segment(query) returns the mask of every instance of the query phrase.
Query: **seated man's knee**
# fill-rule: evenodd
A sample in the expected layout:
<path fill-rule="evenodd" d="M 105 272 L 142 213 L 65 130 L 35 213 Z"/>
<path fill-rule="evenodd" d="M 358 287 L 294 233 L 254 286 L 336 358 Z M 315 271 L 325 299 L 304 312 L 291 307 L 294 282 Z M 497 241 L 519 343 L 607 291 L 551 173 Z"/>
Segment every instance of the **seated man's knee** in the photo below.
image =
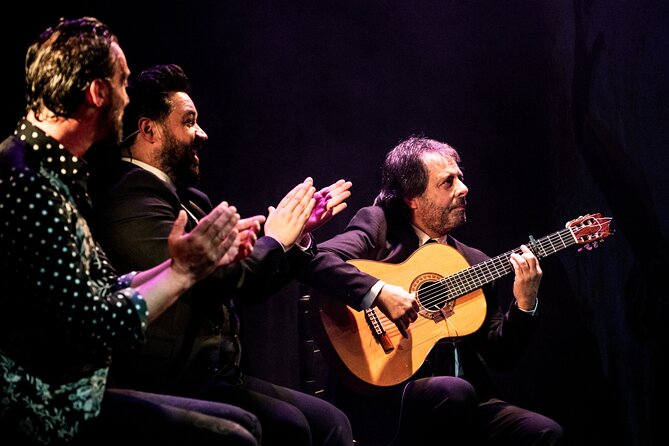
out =
<path fill-rule="evenodd" d="M 409 390 L 412 399 L 420 400 L 431 405 L 436 409 L 446 407 L 455 409 L 462 408 L 474 408 L 477 403 L 476 393 L 472 385 L 468 382 L 460 378 L 445 376 L 418 379 L 408 385 L 413 387 Z"/>
<path fill-rule="evenodd" d="M 542 427 L 539 433 L 539 437 L 535 443 L 539 445 L 547 445 L 554 446 L 562 444 L 564 434 L 563 429 L 558 423 L 550 419 L 546 419 L 545 423 Z"/>
<path fill-rule="evenodd" d="M 353 441 L 352 427 L 349 419 L 347 415 L 336 407 L 332 406 L 323 411 L 323 420 L 315 420 L 314 433 L 314 440 L 319 440 L 318 443 L 325 445 L 351 445 Z M 315 438 L 323 436 L 325 438 Z"/>
<path fill-rule="evenodd" d="M 302 412 L 293 406 L 288 404 L 283 404 L 276 410 L 272 411 L 271 415 L 265 413 L 260 416 L 260 421 L 262 426 L 263 438 L 268 440 L 269 443 L 273 443 L 275 439 L 290 438 L 293 445 L 310 445 L 312 442 L 312 436 L 310 427 L 306 418 Z"/>

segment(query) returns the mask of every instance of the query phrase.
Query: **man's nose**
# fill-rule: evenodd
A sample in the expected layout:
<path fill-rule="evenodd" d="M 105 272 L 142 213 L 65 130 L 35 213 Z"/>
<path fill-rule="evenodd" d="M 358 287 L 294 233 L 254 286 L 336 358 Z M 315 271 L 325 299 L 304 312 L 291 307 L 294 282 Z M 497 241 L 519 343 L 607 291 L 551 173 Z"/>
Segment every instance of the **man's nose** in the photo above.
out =
<path fill-rule="evenodd" d="M 465 184 L 465 183 L 460 181 L 459 184 L 459 186 L 458 195 L 462 196 L 466 196 L 468 193 L 468 188 Z"/>
<path fill-rule="evenodd" d="M 208 136 L 204 130 L 198 125 L 196 124 L 196 137 L 204 141 L 208 140 Z"/>

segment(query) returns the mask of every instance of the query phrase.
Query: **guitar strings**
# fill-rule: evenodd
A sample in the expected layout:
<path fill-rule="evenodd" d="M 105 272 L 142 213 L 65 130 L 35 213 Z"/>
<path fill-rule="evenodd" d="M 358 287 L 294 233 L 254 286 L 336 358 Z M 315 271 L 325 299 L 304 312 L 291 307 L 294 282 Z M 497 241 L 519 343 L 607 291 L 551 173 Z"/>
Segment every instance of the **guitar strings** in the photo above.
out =
<path fill-rule="evenodd" d="M 424 307 L 436 306 L 440 308 L 444 304 L 470 293 L 487 283 L 511 271 L 508 261 L 511 253 L 521 253 L 520 248 L 514 250 L 483 262 L 468 269 L 444 278 L 432 284 L 425 287 L 425 296 L 426 301 Z M 530 237 L 529 247 L 540 259 L 567 247 L 577 243 L 587 244 L 610 235 L 609 225 L 612 219 L 608 217 L 601 217 L 599 213 L 590 215 L 568 222 L 566 228 L 549 235 L 539 240 Z M 444 294 L 440 290 L 448 282 L 455 282 L 460 276 L 469 276 L 470 281 L 478 279 L 478 282 L 470 283 L 468 287 L 460 285 L 458 293 L 443 299 Z M 494 265 L 500 261 L 490 277 L 486 277 L 485 272 L 481 275 L 476 272 L 486 266 L 490 274 L 490 265 Z M 500 275 L 499 265 L 502 267 Z M 550 247 L 550 252 L 546 249 Z M 498 273 L 497 277 L 493 273 Z"/>
<path fill-rule="evenodd" d="M 436 306 L 450 301 L 463 296 L 479 288 L 486 283 L 512 271 L 512 266 L 509 261 L 511 253 L 519 253 L 523 252 L 518 248 L 480 263 L 468 269 L 446 277 L 432 284 L 426 286 L 420 293 L 422 303 L 424 307 Z M 547 255 L 544 249 L 550 245 L 554 249 L 556 248 L 550 239 L 559 239 L 564 247 L 568 246 L 558 232 L 541 240 L 539 244 L 543 249 L 543 256 Z M 449 285 L 448 290 L 458 291 L 454 294 L 450 293 L 443 293 L 444 284 Z M 442 299 L 446 294 L 446 300 Z"/>
<path fill-rule="evenodd" d="M 421 305 L 426 309 L 433 307 L 441 308 L 444 304 L 470 293 L 493 280 L 511 272 L 513 268 L 509 260 L 511 253 L 523 253 L 519 247 L 498 256 L 482 262 L 472 267 L 445 277 L 433 283 L 426 285 L 419 293 Z M 565 235 L 573 235 L 569 229 L 564 229 L 534 242 L 536 256 L 541 258 L 572 245 L 576 242 L 573 237 L 565 237 Z M 556 244 L 563 245 L 556 248 Z M 546 252 L 549 248 L 553 252 Z"/>

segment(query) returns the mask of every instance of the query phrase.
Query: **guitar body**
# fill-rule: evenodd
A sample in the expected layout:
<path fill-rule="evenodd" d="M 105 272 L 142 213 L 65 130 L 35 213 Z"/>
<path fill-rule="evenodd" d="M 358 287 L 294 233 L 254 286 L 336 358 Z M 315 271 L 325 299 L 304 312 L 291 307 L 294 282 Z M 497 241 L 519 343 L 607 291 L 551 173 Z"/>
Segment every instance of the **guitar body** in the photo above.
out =
<path fill-rule="evenodd" d="M 409 326 L 409 338 L 403 338 L 394 324 L 376 308 L 360 311 L 356 311 L 337 300 L 314 289 L 310 300 L 312 328 L 319 347 L 330 364 L 338 371 L 341 378 L 354 388 L 364 391 L 373 391 L 375 387 L 381 388 L 401 383 L 417 372 L 436 343 L 443 338 L 453 339 L 469 335 L 481 327 L 486 316 L 486 300 L 481 289 L 484 285 L 513 272 L 509 256 L 522 253 L 520 247 L 472 266 L 454 249 L 448 245 L 433 243 L 423 245 L 401 264 L 393 264 L 370 260 L 352 260 L 348 262 L 362 271 L 387 283 L 399 286 L 415 294 L 420 307 L 418 319 Z M 610 227 L 611 218 L 596 213 L 583 216 L 568 222 L 563 229 L 539 239 L 530 238 L 526 246 L 540 259 L 573 245 L 580 245 L 589 251 L 611 234 Z"/>
<path fill-rule="evenodd" d="M 354 260 L 348 261 L 361 270 L 387 283 L 400 286 L 411 292 L 416 292 L 421 309 L 417 320 L 409 326 L 409 338 L 404 338 L 393 323 L 377 309 L 362 311 L 356 311 L 335 299 L 313 292 L 311 297 L 312 311 L 319 313 L 311 318 L 319 345 L 330 358 L 330 362 L 336 361 L 342 378 L 356 387 L 366 383 L 378 386 L 389 386 L 401 383 L 412 376 L 424 362 L 427 356 L 437 342 L 444 338 L 455 338 L 468 335 L 480 328 L 484 320 L 486 312 L 486 303 L 483 292 L 479 289 L 449 302 L 438 308 L 433 305 L 431 285 L 439 279 L 466 269 L 470 266 L 458 252 L 448 245 L 434 243 L 422 246 L 403 263 L 393 264 L 369 260 Z M 370 326 L 366 311 L 372 311 L 385 333 L 385 338 L 381 341 Z M 389 342 L 385 349 L 382 341 Z M 323 336 L 327 339 L 318 339 Z"/>

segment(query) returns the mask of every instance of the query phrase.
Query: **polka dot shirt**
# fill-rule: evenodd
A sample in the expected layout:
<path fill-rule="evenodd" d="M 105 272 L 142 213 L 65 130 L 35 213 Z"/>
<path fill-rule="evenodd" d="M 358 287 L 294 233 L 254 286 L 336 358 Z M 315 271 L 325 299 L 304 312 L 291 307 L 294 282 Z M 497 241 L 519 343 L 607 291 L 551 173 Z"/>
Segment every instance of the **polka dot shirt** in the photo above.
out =
<path fill-rule="evenodd" d="M 86 162 L 70 154 L 62 145 L 26 120 L 21 120 L 15 133 L 0 144 L 0 286 L 1 292 L 0 332 L 0 417 L 18 416 L 33 430 L 32 435 L 37 438 L 66 437 L 73 434 L 79 421 L 96 416 L 105 386 L 111 348 L 118 344 L 133 346 L 143 342 L 148 314 L 146 304 L 137 291 L 129 287 L 132 275 L 118 277 L 92 236 L 85 218 L 90 210 L 86 188 L 88 174 Z"/>

